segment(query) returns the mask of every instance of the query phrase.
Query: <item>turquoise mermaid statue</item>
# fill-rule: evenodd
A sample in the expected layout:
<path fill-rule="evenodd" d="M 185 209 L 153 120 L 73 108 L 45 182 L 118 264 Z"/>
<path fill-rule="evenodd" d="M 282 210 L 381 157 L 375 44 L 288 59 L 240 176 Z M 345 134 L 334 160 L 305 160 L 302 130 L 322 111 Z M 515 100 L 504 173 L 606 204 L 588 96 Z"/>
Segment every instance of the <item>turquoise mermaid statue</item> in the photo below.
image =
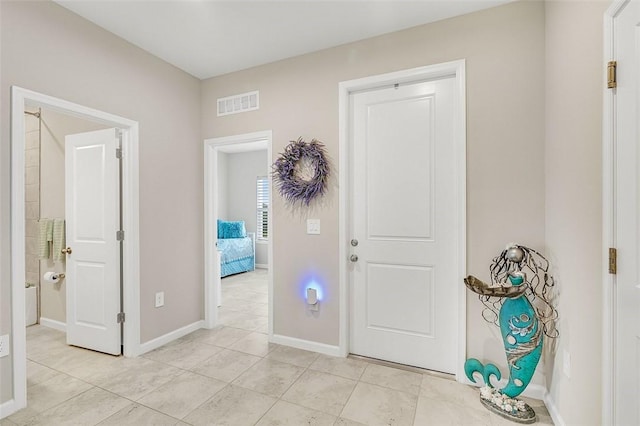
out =
<path fill-rule="evenodd" d="M 492 363 L 485 364 L 473 358 L 467 360 L 464 366 L 466 375 L 472 382 L 477 383 L 473 373 L 480 373 L 486 385 L 480 390 L 480 400 L 488 409 L 504 417 L 520 423 L 532 423 L 536 421 L 536 414 L 530 406 L 517 398 L 526 388 L 530 382 L 542 354 L 544 335 L 554 339 L 559 334 L 554 324 L 558 314 L 551 301 L 554 279 L 548 274 L 549 262 L 535 250 L 510 243 L 501 254 L 494 259 L 490 268 L 491 276 L 491 284 L 487 284 L 471 275 L 464 280 L 469 289 L 478 294 L 485 307 L 483 314 L 484 319 L 499 326 L 506 354 L 509 373 L 507 384 L 499 390 L 494 388 L 490 380 L 493 375 L 498 382 L 501 378 L 501 371 Z"/>

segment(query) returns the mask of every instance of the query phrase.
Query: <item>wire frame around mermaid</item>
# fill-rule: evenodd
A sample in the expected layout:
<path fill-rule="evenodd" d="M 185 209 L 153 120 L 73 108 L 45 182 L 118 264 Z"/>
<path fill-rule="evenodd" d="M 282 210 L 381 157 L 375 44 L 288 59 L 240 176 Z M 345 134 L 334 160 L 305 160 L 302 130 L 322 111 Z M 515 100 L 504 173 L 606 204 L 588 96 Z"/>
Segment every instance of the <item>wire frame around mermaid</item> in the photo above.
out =
<path fill-rule="evenodd" d="M 273 165 L 273 174 L 275 186 L 285 201 L 294 206 L 300 205 L 309 206 L 313 200 L 325 194 L 330 173 L 330 165 L 328 161 L 324 144 L 314 138 L 309 144 L 300 138 L 296 141 L 291 141 L 285 148 Z"/>
<path fill-rule="evenodd" d="M 551 338 L 558 337 L 559 333 L 556 327 L 557 311 L 553 304 L 553 290 L 555 283 L 553 276 L 549 274 L 549 263 L 547 259 L 535 250 L 525 246 L 513 244 L 509 244 L 500 254 L 494 258 L 490 267 L 491 285 L 495 286 L 507 282 L 508 276 L 514 272 L 524 272 L 526 277 L 523 288 L 524 292 L 530 300 L 543 327 L 544 334 Z M 483 318 L 488 322 L 493 323 L 498 326 L 499 311 L 504 301 L 502 298 L 479 294 L 479 298 L 485 307 L 482 313 Z M 517 253 L 519 258 L 517 260 L 513 258 L 513 253 Z"/>

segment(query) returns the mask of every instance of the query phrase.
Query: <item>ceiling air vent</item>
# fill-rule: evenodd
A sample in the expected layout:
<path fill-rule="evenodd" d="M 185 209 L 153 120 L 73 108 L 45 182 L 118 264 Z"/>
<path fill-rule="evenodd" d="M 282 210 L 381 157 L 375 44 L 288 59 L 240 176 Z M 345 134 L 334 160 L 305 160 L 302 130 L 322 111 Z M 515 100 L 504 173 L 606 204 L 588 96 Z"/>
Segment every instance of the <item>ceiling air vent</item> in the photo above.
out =
<path fill-rule="evenodd" d="M 256 91 L 217 99 L 218 110 L 216 115 L 221 116 L 250 111 L 259 109 L 259 91 Z"/>

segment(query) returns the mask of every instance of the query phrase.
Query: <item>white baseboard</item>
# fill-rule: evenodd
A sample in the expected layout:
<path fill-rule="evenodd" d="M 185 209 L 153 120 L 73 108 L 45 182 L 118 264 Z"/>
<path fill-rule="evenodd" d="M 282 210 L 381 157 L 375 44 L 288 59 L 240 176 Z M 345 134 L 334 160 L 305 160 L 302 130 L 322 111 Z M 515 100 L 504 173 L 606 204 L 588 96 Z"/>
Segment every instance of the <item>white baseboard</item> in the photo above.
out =
<path fill-rule="evenodd" d="M 166 334 L 158 337 L 147 342 L 141 344 L 139 348 L 138 356 L 151 351 L 197 330 L 205 327 L 205 320 L 200 320 Z"/>
<path fill-rule="evenodd" d="M 546 392 L 544 399 L 545 405 L 553 421 L 554 425 L 559 426 L 566 426 L 566 424 L 560 415 L 560 414 L 554 399 L 551 394 L 552 393 Z"/>
<path fill-rule="evenodd" d="M 256 262 L 255 267 L 255 268 L 260 269 L 268 269 L 268 264 L 257 264 Z"/>
<path fill-rule="evenodd" d="M 0 404 L 0 419 L 2 419 L 9 416 L 13 414 L 19 410 L 25 407 L 18 407 L 14 398 L 10 400 L 4 402 L 4 403 Z"/>
<path fill-rule="evenodd" d="M 273 334 L 275 335 L 270 336 L 269 342 L 305 350 L 316 352 L 327 355 L 340 357 L 341 355 L 339 347 L 311 341 L 285 336 Z"/>
<path fill-rule="evenodd" d="M 66 323 L 59 321 L 41 317 L 40 320 L 40 325 L 57 330 L 61 331 L 66 332 Z"/>

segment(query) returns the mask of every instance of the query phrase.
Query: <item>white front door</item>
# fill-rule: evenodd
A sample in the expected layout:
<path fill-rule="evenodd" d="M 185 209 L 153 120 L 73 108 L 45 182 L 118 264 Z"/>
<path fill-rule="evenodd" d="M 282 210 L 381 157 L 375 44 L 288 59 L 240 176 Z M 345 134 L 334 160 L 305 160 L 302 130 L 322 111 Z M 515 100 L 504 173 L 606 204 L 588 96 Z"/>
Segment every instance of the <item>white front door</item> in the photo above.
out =
<path fill-rule="evenodd" d="M 66 245 L 71 251 L 66 258 L 67 343 L 73 345 L 116 355 L 121 354 L 121 327 L 116 318 L 121 308 L 120 290 L 120 244 L 116 236 L 120 219 L 119 192 L 119 162 L 116 156 L 118 140 L 116 128 L 66 136 L 65 145 L 65 191 Z"/>
<path fill-rule="evenodd" d="M 456 160 L 453 132 L 453 111 L 454 77 L 437 80 L 350 94 L 350 172 L 350 197 L 351 263 L 350 282 L 351 288 L 350 351 L 355 354 L 451 373 L 456 371 L 456 349 L 458 326 L 458 303 L 456 286 L 460 286 L 456 262 L 458 235 L 456 192 Z"/>
<path fill-rule="evenodd" d="M 618 255 L 618 269 L 615 277 L 614 330 L 615 347 L 614 351 L 615 363 L 614 408 L 615 424 L 624 425 L 640 425 L 640 340 L 640 225 L 639 221 L 640 157 L 638 123 L 640 123 L 640 109 L 638 103 L 640 92 L 640 56 L 637 49 L 640 44 L 640 4 L 635 1 L 627 3 L 614 20 L 614 57 L 618 64 L 617 75 L 618 87 L 614 90 L 615 116 L 614 120 L 615 172 L 615 237 Z"/>

